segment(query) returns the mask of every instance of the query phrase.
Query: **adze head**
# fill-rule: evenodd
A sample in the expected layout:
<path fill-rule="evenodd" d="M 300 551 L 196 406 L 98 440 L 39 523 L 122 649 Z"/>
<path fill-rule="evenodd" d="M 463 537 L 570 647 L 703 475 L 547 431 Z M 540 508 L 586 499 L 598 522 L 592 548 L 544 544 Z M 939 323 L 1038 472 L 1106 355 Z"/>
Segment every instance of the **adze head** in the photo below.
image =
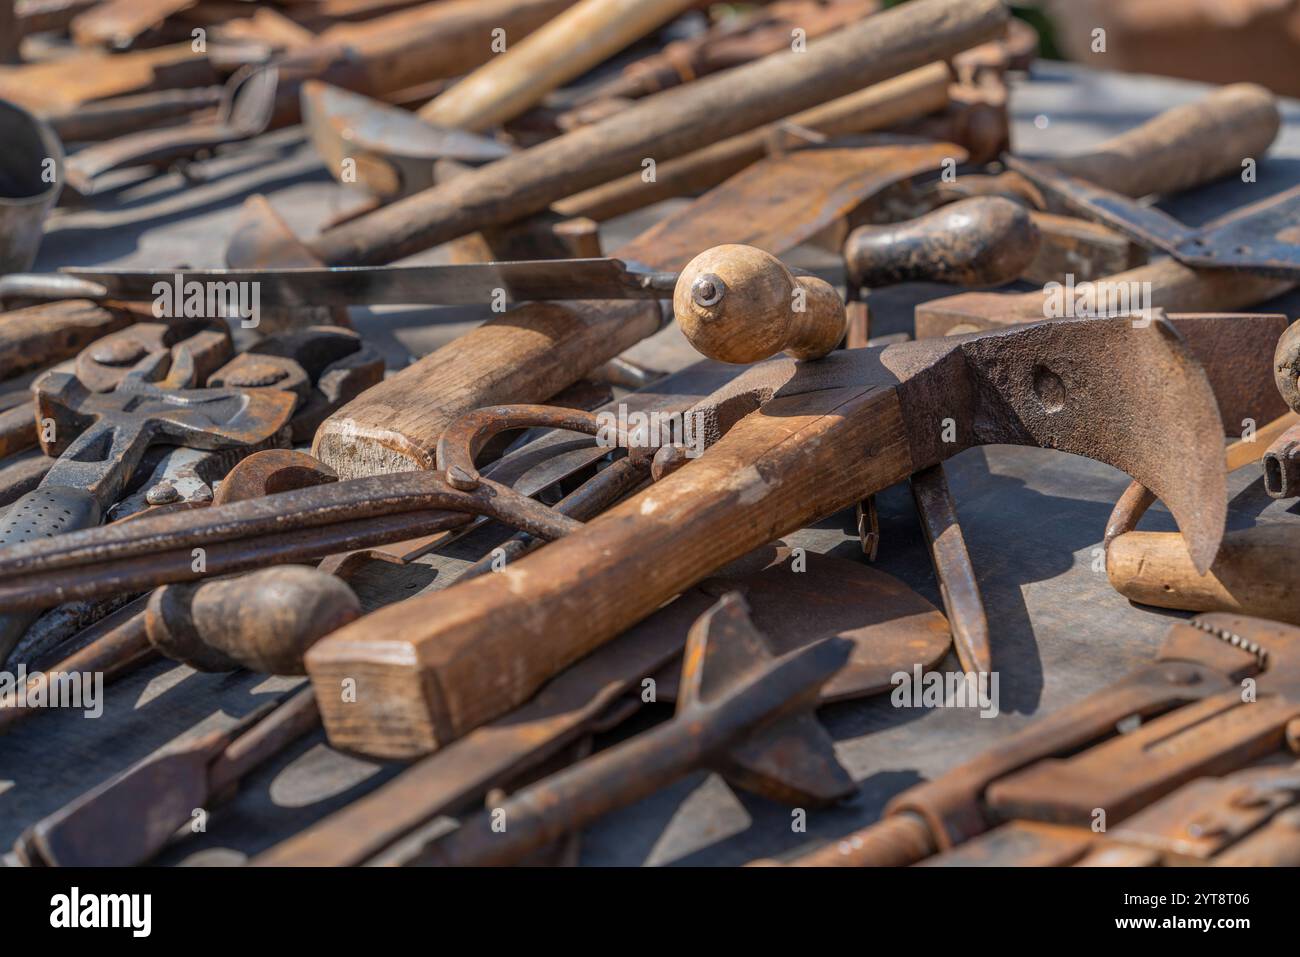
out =
<path fill-rule="evenodd" d="M 1146 318 L 1083 318 L 1023 324 L 996 331 L 902 343 L 874 349 L 841 350 L 813 363 L 782 359 L 759 364 L 696 406 L 709 439 L 717 436 L 746 414 L 761 407 L 770 417 L 793 409 L 796 397 L 865 387 L 892 391 L 897 397 L 912 472 L 928 467 L 972 446 L 991 444 L 1035 445 L 1081 455 L 1112 465 L 1138 480 L 1165 502 L 1177 521 L 1199 571 L 1207 570 L 1218 548 L 1226 516 L 1226 481 L 1222 442 L 1223 428 L 1214 392 L 1205 371 L 1178 330 L 1158 313 Z M 835 414 L 850 416 L 858 401 L 846 401 Z M 891 485 L 893 477 L 882 474 L 878 481 Z M 877 455 L 868 449 L 864 468 Z"/>
<path fill-rule="evenodd" d="M 733 728 L 742 735 L 708 762 L 738 787 L 787 803 L 825 804 L 852 794 L 857 786 L 836 759 L 832 740 L 811 711 L 818 704 L 820 687 L 846 664 L 853 645 L 846 638 L 828 638 L 780 656 L 774 654 L 766 637 L 752 625 L 745 601 L 738 592 L 729 592 L 695 622 L 688 634 L 682 667 L 676 720 L 711 726 L 714 733 L 724 735 Z"/>

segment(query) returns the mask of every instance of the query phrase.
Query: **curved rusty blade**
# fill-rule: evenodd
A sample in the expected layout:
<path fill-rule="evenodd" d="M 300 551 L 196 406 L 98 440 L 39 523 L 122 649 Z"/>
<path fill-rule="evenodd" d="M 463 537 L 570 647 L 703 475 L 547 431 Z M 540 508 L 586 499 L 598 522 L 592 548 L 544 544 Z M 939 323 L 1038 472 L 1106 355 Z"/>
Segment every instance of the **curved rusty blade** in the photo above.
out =
<path fill-rule="evenodd" d="M 1226 482 L 1220 413 L 1206 373 L 1179 332 L 1158 312 L 1148 319 L 1113 318 L 1056 320 L 1012 328 L 999 334 L 982 333 L 889 346 L 880 353 L 880 362 L 901 380 L 898 390 L 916 461 L 938 461 L 953 455 L 954 445 L 945 442 L 945 420 L 951 419 L 956 430 L 956 449 L 973 444 L 1036 445 L 1085 456 L 1119 468 L 1151 490 L 1171 509 L 1198 570 L 1205 573 L 1217 552 L 1226 516 Z"/>
<path fill-rule="evenodd" d="M 453 128 L 434 126 L 408 111 L 320 81 L 306 81 L 301 90 L 302 115 L 313 145 L 332 176 L 343 182 L 344 159 L 354 160 L 356 179 L 371 192 L 389 199 L 433 186 L 433 165 L 438 159 L 451 159 L 467 163 L 485 163 L 512 153 L 510 148 L 488 137 Z"/>
<path fill-rule="evenodd" d="M 726 570 L 675 600 L 633 631 L 653 623 L 656 628 L 679 627 L 684 631 L 707 607 L 707 594 L 725 586 L 742 588 L 752 618 L 775 654 L 784 654 L 827 637 L 839 636 L 853 643 L 848 662 L 820 688 L 820 704 L 867 697 L 891 688 L 891 675 L 918 665 L 927 670 L 941 662 L 951 645 L 948 623 L 943 614 L 903 582 L 863 563 L 810 552 L 801 556 L 798 572 L 789 547 L 762 552 L 770 561 L 762 570 L 736 578 Z M 657 701 L 677 701 L 679 669 L 674 663 L 655 676 Z"/>

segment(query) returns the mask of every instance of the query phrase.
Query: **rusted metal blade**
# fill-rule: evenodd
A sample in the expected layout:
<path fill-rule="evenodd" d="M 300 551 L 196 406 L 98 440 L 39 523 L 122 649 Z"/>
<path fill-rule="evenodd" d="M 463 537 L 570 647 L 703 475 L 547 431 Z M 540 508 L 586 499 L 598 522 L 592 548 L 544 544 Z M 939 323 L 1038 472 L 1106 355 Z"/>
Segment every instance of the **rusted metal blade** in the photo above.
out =
<path fill-rule="evenodd" d="M 1151 317 L 1059 320 L 1012 328 L 999 335 L 979 334 L 890 346 L 878 354 L 880 363 L 908 385 L 900 392 L 917 459 L 934 462 L 949 457 L 952 447 L 944 442 L 944 419 L 952 419 L 958 443 L 1036 445 L 1086 456 L 1119 468 L 1153 491 L 1168 506 L 1188 543 L 1195 566 L 1203 573 L 1210 566 L 1223 533 L 1226 511 L 1226 486 L 1220 413 L 1208 378 L 1180 333 L 1157 310 Z M 930 393 L 930 382 L 951 384 L 951 370 L 939 356 L 954 351 L 965 367 L 963 410 L 952 393 Z"/>
<path fill-rule="evenodd" d="M 274 709 L 274 703 L 267 703 L 229 730 L 212 732 L 150 758 L 84 794 L 55 813 L 35 823 L 20 836 L 15 849 L 29 862 L 53 866 L 82 864 L 89 856 L 103 866 L 129 866 L 157 852 L 176 832 L 195 808 L 204 807 L 210 797 L 209 768 L 212 761 L 256 720 Z M 150 813 L 138 813 L 146 807 Z"/>
<path fill-rule="evenodd" d="M 266 703 L 238 721 L 231 729 L 211 733 L 175 747 L 124 772 L 28 828 L 18 841 L 19 854 L 30 862 L 58 866 L 128 866 L 143 863 L 155 855 L 192 816 L 194 809 L 207 807 L 226 796 L 245 774 L 320 724 L 313 691 L 307 686 L 278 701 Z"/>
<path fill-rule="evenodd" d="M 1149 247 L 1164 251 L 1179 261 L 1195 268 L 1223 268 L 1247 270 L 1261 275 L 1300 280 L 1300 186 L 1252 203 L 1198 228 L 1189 227 L 1155 207 L 1143 205 L 1116 192 L 1054 170 L 1045 165 L 1009 157 L 1008 165 L 1073 209 L 1114 228 Z"/>
<path fill-rule="evenodd" d="M 492 139 L 458 129 L 434 126 L 410 112 L 319 81 L 307 81 L 301 89 L 302 114 L 313 144 L 332 176 L 342 181 L 348 159 L 354 164 L 355 181 L 384 199 L 406 195 L 433 185 L 435 160 L 450 159 L 466 163 L 485 163 L 508 155 L 512 150 Z"/>
<path fill-rule="evenodd" d="M 627 265 L 622 260 L 601 258 L 413 266 L 238 269 L 69 269 L 66 273 L 104 288 L 110 298 L 129 301 L 155 300 L 159 281 L 182 291 L 188 283 L 250 284 L 258 290 L 262 304 L 274 306 L 367 305 L 433 303 L 452 305 L 487 304 L 499 293 L 512 302 L 551 300 L 662 299 L 671 297 L 676 274 L 647 272 Z"/>
<path fill-rule="evenodd" d="M 942 465 L 937 465 L 913 475 L 911 485 L 915 505 L 927 542 L 959 659 L 967 672 L 984 673 L 991 671 L 991 653 L 987 620 L 977 582 Z"/>

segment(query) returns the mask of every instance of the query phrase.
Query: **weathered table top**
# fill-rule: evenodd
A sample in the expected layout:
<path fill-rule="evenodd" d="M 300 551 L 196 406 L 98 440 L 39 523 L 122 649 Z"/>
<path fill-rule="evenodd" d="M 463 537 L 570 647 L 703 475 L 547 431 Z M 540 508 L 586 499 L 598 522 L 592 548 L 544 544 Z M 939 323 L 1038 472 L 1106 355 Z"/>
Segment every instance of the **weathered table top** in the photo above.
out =
<path fill-rule="evenodd" d="M 843 762 L 861 784 L 860 796 L 845 806 L 809 814 L 807 835 L 792 832 L 790 809 L 731 791 L 716 775 L 693 774 L 629 809 L 610 815 L 584 834 L 581 861 L 591 864 L 738 864 L 842 833 L 875 820 L 885 800 L 918 781 L 939 774 L 1031 720 L 1092 692 L 1151 657 L 1171 614 L 1133 606 L 1114 592 L 1093 562 L 1106 518 L 1128 478 L 1101 463 L 1045 450 L 1000 447 L 972 450 L 950 461 L 947 472 L 988 610 L 1002 711 L 991 720 L 961 709 L 899 710 L 883 699 L 832 706 L 821 712 Z M 161 662 L 109 688 L 105 716 L 92 722 L 72 713 L 41 714 L 0 740 L 0 847 L 8 847 L 23 827 L 182 734 L 225 727 L 294 681 L 250 675 L 206 675 Z M 227 158 L 228 175 L 187 188 L 174 175 L 124 194 L 126 210 L 81 210 L 64 216 L 48 237 L 38 268 L 94 263 L 219 265 L 222 249 L 212 238 L 228 235 L 240 202 L 248 193 L 263 192 L 302 236 L 357 199 L 339 192 L 292 132 L 274 137 L 280 147 L 253 159 Z M 317 733 L 248 778 L 236 799 L 213 812 L 207 833 L 190 837 L 163 854 L 163 863 L 235 864 L 371 789 L 401 770 L 338 754 Z M 1199 86 L 1176 81 L 1097 73 L 1045 62 L 1014 90 L 1015 142 L 1026 154 L 1071 152 L 1200 94 Z M 1168 203 L 1169 211 L 1192 223 L 1300 182 L 1300 105 L 1285 105 L 1286 127 L 1251 188 L 1232 180 Z M 472 309 L 359 311 L 358 326 L 398 365 L 464 331 L 483 316 Z M 937 590 L 907 489 L 897 486 L 878 497 L 883 539 L 876 567 L 900 577 L 938 605 Z M 1296 520 L 1264 495 L 1256 469 L 1247 468 L 1230 477 L 1230 525 Z M 862 558 L 850 515 L 840 515 L 786 540 L 847 558 Z M 873 334 L 909 328 L 911 305 L 944 290 L 907 286 L 873 298 Z M 607 249 L 664 212 L 663 206 L 607 225 Z M 181 188 L 203 191 L 198 214 L 177 212 L 174 204 Z M 812 249 L 792 258 L 807 268 L 833 269 L 833 259 Z M 1142 527 L 1174 528 L 1158 506 Z M 1296 294 L 1260 309 L 1295 313 Z"/>

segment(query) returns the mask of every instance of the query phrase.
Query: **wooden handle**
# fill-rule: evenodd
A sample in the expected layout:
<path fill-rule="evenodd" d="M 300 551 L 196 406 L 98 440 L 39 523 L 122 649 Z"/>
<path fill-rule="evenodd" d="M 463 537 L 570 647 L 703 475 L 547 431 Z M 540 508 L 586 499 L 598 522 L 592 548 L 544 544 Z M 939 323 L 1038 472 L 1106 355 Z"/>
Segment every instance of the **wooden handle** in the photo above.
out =
<path fill-rule="evenodd" d="M 1281 123 L 1274 96 L 1262 87 L 1242 82 L 1217 89 L 1199 101 L 1167 110 L 1151 120 L 1101 144 L 1092 152 L 1052 161 L 1056 169 L 1131 197 L 1172 193 L 1198 186 L 1230 173 L 1240 173 L 1244 158 L 1261 158 L 1275 138 Z"/>
<path fill-rule="evenodd" d="M 945 63 L 936 62 L 836 99 L 782 120 L 729 138 L 676 158 L 658 163 L 654 180 L 647 183 L 640 170 L 555 202 L 554 208 L 568 216 L 584 216 L 603 221 L 663 200 L 709 189 L 765 156 L 770 139 L 784 124 L 834 137 L 880 129 L 939 110 L 948 104 L 949 71 Z"/>
<path fill-rule="evenodd" d="M 305 566 L 283 566 L 245 575 L 190 584 L 171 584 L 154 590 L 146 608 L 146 630 L 150 642 L 161 654 L 202 671 L 229 671 L 241 667 L 258 672 L 282 675 L 304 675 L 303 653 L 321 638 L 361 615 L 359 600 L 348 585 L 333 575 Z"/>
<path fill-rule="evenodd" d="M 1106 552 L 1107 573 L 1113 587 L 1131 601 L 1166 608 L 1194 611 L 1228 611 L 1300 625 L 1300 539 L 1292 525 L 1275 524 L 1227 533 L 1208 574 L 1203 576 L 1196 573 L 1181 534 L 1174 532 L 1129 532 L 1114 538 Z"/>
<path fill-rule="evenodd" d="M 540 101 L 549 92 L 575 78 L 694 5 L 695 0 L 582 0 L 441 94 L 420 110 L 419 115 L 430 123 L 480 132 L 509 120 Z"/>
<path fill-rule="evenodd" d="M 1164 259 L 1098 280 L 1098 282 L 1127 285 L 1133 290 L 1150 290 L 1150 307 L 1164 309 L 1168 312 L 1232 312 L 1261 303 L 1291 289 L 1295 284 L 1287 280 L 1251 275 L 1230 270 L 1194 270 L 1171 259 Z M 933 300 L 918 305 L 914 313 L 917 339 L 990 329 L 1051 318 L 1048 305 L 1050 289 L 1023 293 L 969 292 Z"/>
<path fill-rule="evenodd" d="M 362 393 L 325 421 L 316 432 L 312 453 L 344 478 L 435 468 L 437 443 L 447 425 L 463 414 L 493 404 L 542 402 L 569 385 L 585 370 L 616 355 L 660 328 L 661 312 L 656 302 L 634 301 L 619 303 L 527 303 L 481 325 Z"/>
<path fill-rule="evenodd" d="M 789 52 L 770 56 L 649 98 L 605 120 L 521 151 L 321 234 L 311 245 L 316 255 L 329 264 L 380 264 L 415 253 L 470 232 L 524 217 L 565 196 L 641 169 L 646 158 L 661 162 L 953 54 L 999 34 L 1008 14 L 1000 0 L 915 0 L 842 29 L 818 41 L 808 53 Z"/>
<path fill-rule="evenodd" d="M 1039 234 L 1028 211 L 1020 205 L 997 195 L 960 200 L 917 218 L 897 224 L 860 226 L 849 234 L 843 251 L 849 281 L 859 287 L 878 287 L 912 281 L 932 281 L 968 285 L 997 285 L 1015 280 L 1035 258 L 1039 247 Z"/>
<path fill-rule="evenodd" d="M 762 410 L 743 418 L 701 457 L 569 535 L 492 574 L 376 611 L 330 636 L 309 651 L 306 660 L 330 739 L 338 746 L 375 755 L 410 757 L 435 749 L 525 702 L 546 680 L 634 624 L 671 598 L 728 562 L 913 473 L 916 469 L 894 389 L 865 386 L 807 393 L 771 400 Z M 340 681 L 355 681 L 355 702 L 341 702 Z"/>
<path fill-rule="evenodd" d="M 673 298 L 675 318 L 690 343 L 705 356 L 720 361 L 740 364 L 757 362 L 784 351 L 799 359 L 817 359 L 833 351 L 845 334 L 845 306 L 834 288 L 818 277 L 795 277 L 777 258 L 755 247 L 730 244 L 715 247 L 696 256 L 679 275 Z"/>

